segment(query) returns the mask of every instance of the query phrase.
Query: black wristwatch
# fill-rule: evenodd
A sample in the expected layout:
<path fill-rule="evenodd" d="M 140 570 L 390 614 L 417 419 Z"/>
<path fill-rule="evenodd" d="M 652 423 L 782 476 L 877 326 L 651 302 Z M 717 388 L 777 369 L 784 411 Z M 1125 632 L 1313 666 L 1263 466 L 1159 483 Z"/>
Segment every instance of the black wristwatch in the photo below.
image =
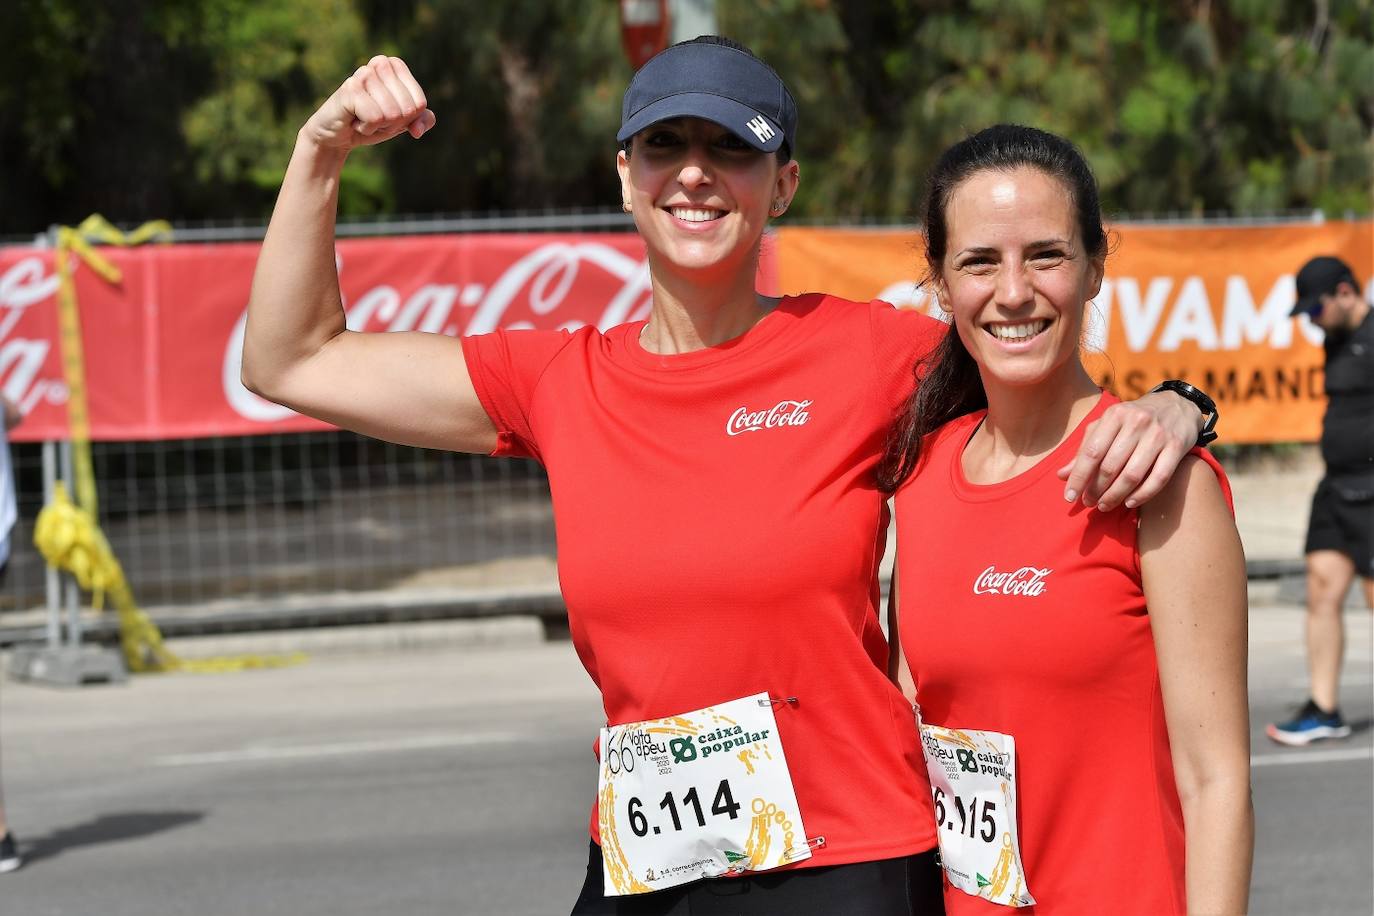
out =
<path fill-rule="evenodd" d="M 1195 446 L 1202 448 L 1218 438 L 1215 428 L 1220 415 L 1213 399 L 1200 389 L 1182 380 L 1172 379 L 1163 382 L 1152 389 L 1150 393 L 1167 391 L 1175 393 L 1196 405 L 1206 419 Z"/>

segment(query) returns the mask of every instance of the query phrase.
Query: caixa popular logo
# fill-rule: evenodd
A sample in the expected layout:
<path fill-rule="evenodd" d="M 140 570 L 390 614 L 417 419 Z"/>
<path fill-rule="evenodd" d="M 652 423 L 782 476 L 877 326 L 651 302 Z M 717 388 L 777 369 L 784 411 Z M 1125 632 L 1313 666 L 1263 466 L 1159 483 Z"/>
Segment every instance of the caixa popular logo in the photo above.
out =
<path fill-rule="evenodd" d="M 747 432 L 787 426 L 801 426 L 806 424 L 811 417 L 807 409 L 813 404 L 812 400 L 784 400 L 769 408 L 751 412 L 747 406 L 741 406 L 730 415 L 726 427 L 727 435 L 734 436 Z"/>
<path fill-rule="evenodd" d="M 977 595 L 988 594 L 997 594 L 1009 596 L 1036 597 L 1044 593 L 1046 586 L 1045 580 L 1052 573 L 1052 569 L 1024 566 L 1014 571 L 1000 572 L 993 566 L 989 566 L 976 578 L 972 592 Z"/>
<path fill-rule="evenodd" d="M 740 748 L 768 740 L 772 730 L 767 728 L 749 733 L 743 726 L 736 725 L 718 729 L 708 733 L 695 736 L 695 742 L 692 737 L 675 738 L 669 739 L 668 748 L 673 757 L 673 761 L 680 764 L 706 758 L 713 754 L 728 753 L 735 748 Z"/>

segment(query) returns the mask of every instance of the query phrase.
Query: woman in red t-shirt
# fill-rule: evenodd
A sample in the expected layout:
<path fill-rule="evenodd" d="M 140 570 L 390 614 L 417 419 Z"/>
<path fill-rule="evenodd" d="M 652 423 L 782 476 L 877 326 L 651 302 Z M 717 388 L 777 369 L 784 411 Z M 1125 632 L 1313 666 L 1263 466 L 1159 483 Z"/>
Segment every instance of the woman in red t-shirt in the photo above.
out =
<path fill-rule="evenodd" d="M 1117 400 L 1097 387 L 1080 358 L 1085 313 L 1100 287 L 1107 249 L 1094 180 L 1079 151 L 1058 136 L 1005 124 L 985 130 L 947 150 L 933 171 L 926 206 L 927 255 L 934 291 L 954 325 L 918 373 L 919 385 L 885 463 L 886 484 L 896 492 L 901 643 L 912 674 L 947 881 L 946 906 L 951 913 L 993 913 L 999 904 L 1055 913 L 1244 913 L 1253 842 L 1246 686 L 1247 609 L 1244 562 L 1224 475 L 1211 456 L 1196 448 L 1158 498 L 1105 511 L 1065 500 L 1053 471 L 1080 446 L 1085 428 Z"/>
<path fill-rule="evenodd" d="M 256 393 L 335 424 L 388 440 L 442 449 L 536 458 L 549 472 L 572 643 L 601 692 L 608 725 L 584 887 L 574 912 L 907 913 L 941 906 L 930 798 L 906 704 L 885 673 L 889 654 L 878 619 L 876 574 L 888 522 L 874 475 L 892 417 L 911 390 L 904 366 L 928 351 L 941 325 L 924 315 L 817 294 L 776 298 L 757 293 L 754 280 L 765 226 L 787 210 L 798 187 L 795 103 L 776 73 L 738 44 L 707 35 L 666 50 L 642 67 L 626 91 L 616 159 L 623 199 L 646 246 L 653 303 L 648 319 L 603 329 L 499 331 L 456 340 L 436 333 L 350 333 L 340 299 L 333 249 L 335 203 L 342 165 L 351 150 L 406 134 L 418 139 L 436 123 L 420 86 L 399 58 L 376 57 L 347 80 L 302 127 L 258 261 L 245 330 L 243 380 Z M 1198 410 L 1170 394 L 1109 412 L 1068 485 L 1111 502 L 1157 491 L 1197 433 Z M 638 792 L 610 790 L 637 759 L 634 778 L 653 781 Z M 729 775 L 690 782 L 720 763 Z M 720 707 L 727 702 L 746 707 L 738 721 Z"/>

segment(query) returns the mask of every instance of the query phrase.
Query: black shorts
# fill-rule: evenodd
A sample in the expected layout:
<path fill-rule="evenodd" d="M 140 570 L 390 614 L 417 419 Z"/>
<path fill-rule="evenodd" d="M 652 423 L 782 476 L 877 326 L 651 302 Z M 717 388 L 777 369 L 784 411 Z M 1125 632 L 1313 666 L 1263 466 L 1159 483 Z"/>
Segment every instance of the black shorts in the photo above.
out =
<path fill-rule="evenodd" d="M 1346 555 L 1354 562 L 1357 574 L 1365 578 L 1374 578 L 1374 488 L 1367 484 L 1359 485 L 1348 484 L 1337 479 L 1325 478 L 1319 484 L 1313 498 L 1305 551 L 1334 550 Z"/>
<path fill-rule="evenodd" d="M 667 890 L 626 897 L 605 897 L 603 864 L 600 847 L 591 842 L 585 883 L 571 916 L 685 916 L 699 914 L 815 916 L 921 916 L 944 913 L 942 874 L 934 851 L 907 857 L 833 866 L 757 873 L 735 878 L 707 879 Z"/>

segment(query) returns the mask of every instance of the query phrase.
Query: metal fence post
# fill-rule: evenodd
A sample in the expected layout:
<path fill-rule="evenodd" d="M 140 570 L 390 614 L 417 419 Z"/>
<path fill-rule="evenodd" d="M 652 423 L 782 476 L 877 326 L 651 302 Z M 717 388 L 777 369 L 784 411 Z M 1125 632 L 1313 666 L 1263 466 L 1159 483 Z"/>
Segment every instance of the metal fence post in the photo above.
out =
<path fill-rule="evenodd" d="M 49 649 L 55 649 L 60 645 L 61 637 L 60 573 L 55 567 L 48 565 L 45 569 L 46 615 L 46 644 Z M 53 498 L 57 476 L 57 467 L 56 442 L 46 439 L 42 445 L 42 470 L 44 505 L 49 504 Z"/>
<path fill-rule="evenodd" d="M 74 648 L 80 647 L 82 636 L 82 625 L 80 617 L 80 593 L 78 585 L 73 576 L 62 576 L 64 605 L 67 613 L 67 645 Z M 63 440 L 59 444 L 59 452 L 63 479 L 69 486 L 73 486 L 73 459 L 71 442 Z"/>
<path fill-rule="evenodd" d="M 9 668 L 11 676 L 18 680 L 68 687 L 92 683 L 120 683 L 127 680 L 128 672 L 121 652 L 100 646 L 82 646 L 82 625 L 80 617 L 80 591 L 73 576 L 64 577 L 53 567 L 45 567 L 46 639 L 42 646 L 18 646 L 13 650 Z M 42 469 L 44 504 L 49 505 L 54 495 L 60 463 L 62 480 L 72 486 L 72 443 L 44 441 L 42 448 Z M 59 227 L 51 226 L 45 237 L 35 240 L 35 247 L 56 248 Z M 64 646 L 61 631 L 62 604 L 67 610 L 67 639 Z"/>

